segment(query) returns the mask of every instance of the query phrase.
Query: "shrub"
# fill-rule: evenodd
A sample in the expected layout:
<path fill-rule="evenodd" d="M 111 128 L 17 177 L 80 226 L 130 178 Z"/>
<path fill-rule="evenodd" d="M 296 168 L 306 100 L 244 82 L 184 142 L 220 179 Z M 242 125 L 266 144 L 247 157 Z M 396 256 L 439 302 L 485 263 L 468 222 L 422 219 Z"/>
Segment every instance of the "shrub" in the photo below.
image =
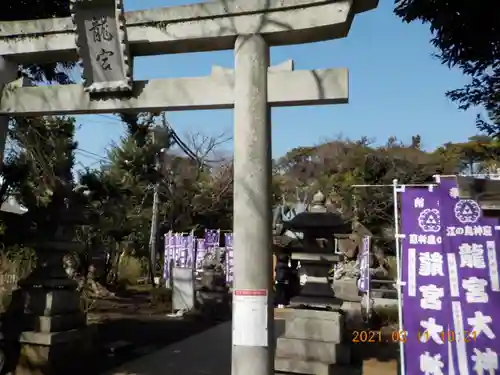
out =
<path fill-rule="evenodd" d="M 143 273 L 142 268 L 142 262 L 138 259 L 134 257 L 130 256 L 123 256 L 118 266 L 118 283 L 124 285 L 135 285 Z"/>
<path fill-rule="evenodd" d="M 24 278 L 29 274 L 36 264 L 36 259 L 33 249 L 22 247 L 12 247 L 4 250 L 0 255 L 0 312 L 5 312 L 7 309 L 11 301 L 13 291 L 17 289 L 19 280 Z"/>

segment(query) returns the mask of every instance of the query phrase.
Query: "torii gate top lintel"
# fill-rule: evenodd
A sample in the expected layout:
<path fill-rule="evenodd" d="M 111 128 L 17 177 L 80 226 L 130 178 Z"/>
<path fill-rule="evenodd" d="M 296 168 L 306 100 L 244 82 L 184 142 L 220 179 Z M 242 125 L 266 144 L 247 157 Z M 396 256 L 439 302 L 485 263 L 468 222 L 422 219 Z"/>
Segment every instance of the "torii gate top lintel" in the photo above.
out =
<path fill-rule="evenodd" d="M 354 15 L 376 8 L 379 0 L 216 0 L 203 3 L 130 12 L 124 13 L 130 49 L 133 56 L 224 50 L 233 48 L 235 39 L 239 35 L 261 34 L 270 46 L 307 43 L 345 37 L 348 32 Z M 16 63 L 39 63 L 59 61 L 78 61 L 77 47 L 75 41 L 75 27 L 71 17 L 61 18 L 21 21 L 0 22 L 0 55 Z"/>

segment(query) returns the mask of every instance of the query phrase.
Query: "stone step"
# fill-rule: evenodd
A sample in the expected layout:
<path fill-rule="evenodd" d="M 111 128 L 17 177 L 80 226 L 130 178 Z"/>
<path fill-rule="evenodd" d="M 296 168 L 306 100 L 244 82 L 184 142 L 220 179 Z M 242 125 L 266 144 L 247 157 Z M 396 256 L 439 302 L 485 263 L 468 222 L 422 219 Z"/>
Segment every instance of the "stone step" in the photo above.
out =
<path fill-rule="evenodd" d="M 281 337 L 277 339 L 276 353 L 276 357 L 283 358 L 292 358 L 307 361 L 317 361 L 332 364 L 350 364 L 350 350 L 349 346 L 341 344 L 321 341 L 296 339 L 285 337 Z"/>
<path fill-rule="evenodd" d="M 359 374 L 367 375 L 359 365 L 330 365 L 326 363 L 311 361 L 306 361 L 284 358 L 279 358 L 279 363 L 276 364 L 274 371 L 275 375 L 309 374 L 314 375 L 361 375 Z M 396 374 L 395 370 L 385 374 L 391 375 Z M 370 371 L 369 375 L 379 375 L 381 372 L 371 373 Z M 280 366 L 283 370 L 278 369 L 278 366 Z"/>
<path fill-rule="evenodd" d="M 338 370 L 338 366 L 331 364 L 318 361 L 306 361 L 298 359 L 286 358 L 276 358 L 274 362 L 274 371 L 280 373 L 286 373 L 316 375 L 339 375 L 341 374 Z M 342 374 L 348 375 L 348 373 L 346 372 Z"/>

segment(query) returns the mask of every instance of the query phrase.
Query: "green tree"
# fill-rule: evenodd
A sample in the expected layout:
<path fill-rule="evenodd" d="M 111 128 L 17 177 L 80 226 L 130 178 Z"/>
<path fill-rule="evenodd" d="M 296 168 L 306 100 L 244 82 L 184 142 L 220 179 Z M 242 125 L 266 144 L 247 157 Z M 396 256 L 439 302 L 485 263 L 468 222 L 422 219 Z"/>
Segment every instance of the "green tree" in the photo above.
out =
<path fill-rule="evenodd" d="M 438 56 L 441 62 L 451 67 L 458 67 L 462 72 L 470 77 L 471 81 L 465 87 L 448 92 L 447 95 L 463 109 L 467 109 L 473 106 L 484 106 L 491 122 L 484 121 L 478 114 L 477 123 L 478 128 L 496 137 L 500 137 L 500 29 L 497 15 L 500 11 L 500 2 L 493 0 L 486 0 L 479 3 L 468 1 L 432 0 L 395 0 L 395 13 L 406 22 L 412 22 L 419 21 L 429 25 L 432 35 L 432 43 L 439 51 Z"/>
<path fill-rule="evenodd" d="M 312 147 L 294 149 L 275 162 L 274 188 L 280 190 L 279 194 L 286 198 L 295 197 L 296 188 L 305 189 L 311 194 L 319 189 L 323 191 L 332 204 L 347 218 L 351 218 L 355 215 L 377 236 L 386 228 L 393 226 L 393 204 L 392 191 L 390 186 L 395 178 L 402 184 L 414 184 L 431 182 L 434 174 L 449 174 L 457 171 L 459 164 L 459 153 L 428 152 L 420 148 L 421 140 L 419 135 L 412 137 L 411 144 L 405 144 L 391 136 L 384 145 L 376 146 L 366 137 L 356 141 L 340 138 Z M 386 185 L 382 187 L 358 188 L 353 189 L 352 185 Z"/>
<path fill-rule="evenodd" d="M 97 170 L 87 170 L 81 176 L 82 189 L 86 191 L 94 219 L 95 231 L 101 239 L 107 239 L 114 244 L 110 247 L 115 266 L 122 252 L 125 242 L 131 244 L 137 255 L 148 255 L 148 250 L 153 203 L 153 188 L 158 182 L 160 206 L 159 211 L 161 233 L 171 230 L 185 232 L 202 227 L 220 227 L 227 228 L 232 218 L 232 162 L 211 167 L 202 162 L 202 157 L 209 154 L 209 149 L 218 144 L 203 136 L 205 147 L 194 145 L 185 153 L 181 154 L 171 148 L 174 137 L 167 125 L 158 127 L 159 116 L 147 114 L 121 116 L 127 128 L 126 134 L 118 144 L 113 145 L 108 154 L 110 163 Z M 157 168 L 156 164 L 157 156 L 160 160 L 161 167 Z M 161 241 L 157 241 L 160 249 Z"/>
<path fill-rule="evenodd" d="M 5 193 L 4 198 L 8 195 L 15 197 L 17 201 L 28 209 L 27 214 L 23 215 L 28 232 L 23 233 L 23 238 L 28 239 L 28 234 L 50 238 L 59 228 L 68 212 L 79 209 L 75 203 L 73 190 L 74 186 L 72 171 L 74 164 L 74 151 L 78 144 L 74 141 L 75 127 L 75 121 L 72 117 L 50 117 L 17 119 L 15 127 L 9 134 L 10 145 L 4 168 L 2 173 L 3 179 L 2 189 Z"/>

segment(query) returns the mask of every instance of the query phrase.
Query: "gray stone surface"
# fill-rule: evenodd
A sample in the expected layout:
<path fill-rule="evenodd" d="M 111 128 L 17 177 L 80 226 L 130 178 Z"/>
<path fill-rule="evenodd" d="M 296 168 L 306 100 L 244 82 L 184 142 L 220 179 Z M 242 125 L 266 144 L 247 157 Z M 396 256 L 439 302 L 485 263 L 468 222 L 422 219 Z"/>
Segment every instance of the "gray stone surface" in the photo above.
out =
<path fill-rule="evenodd" d="M 48 291 L 43 288 L 32 288 L 27 290 L 26 303 L 26 312 L 29 313 L 46 316 L 57 315 L 67 313 L 72 313 L 79 310 L 80 306 L 80 293 L 74 290 L 56 290 Z"/>
<path fill-rule="evenodd" d="M 306 43 L 345 37 L 350 29 L 353 15 L 376 8 L 379 0 L 357 0 L 353 1 L 323 0 L 262 0 L 254 1 L 242 0 L 226 1 L 208 1 L 204 3 L 160 8 L 126 13 L 126 25 L 133 56 L 232 49 L 236 35 L 248 35 L 260 33 L 275 45 Z M 0 55 L 7 55 L 17 63 L 41 63 L 48 61 L 75 61 L 77 57 L 73 22 L 70 17 L 9 22 L 0 22 Z M 159 27 L 158 23 L 168 24 L 168 33 Z M 31 39 L 27 42 L 18 36 L 27 33 Z M 312 33 L 312 28 L 319 28 Z"/>
<path fill-rule="evenodd" d="M 317 361 L 332 364 L 348 364 L 350 361 L 350 351 L 348 346 L 341 344 L 337 344 L 330 342 L 320 341 L 314 340 L 294 339 L 286 337 L 280 337 L 277 342 L 276 357 L 281 358 L 288 358 L 299 359 L 307 361 Z"/>
<path fill-rule="evenodd" d="M 173 287 L 172 294 L 172 302 L 174 311 L 181 310 L 191 310 L 194 308 L 195 298 L 195 292 L 194 273 L 192 268 L 186 268 L 174 267 L 172 270 Z"/>
<path fill-rule="evenodd" d="M 63 331 L 70 330 L 75 328 L 82 327 L 86 322 L 86 317 L 84 313 L 80 312 L 73 312 L 75 313 L 61 315 L 45 316 L 28 315 L 25 317 L 26 321 L 26 329 L 44 333 Z"/>
<path fill-rule="evenodd" d="M 306 361 L 298 359 L 286 358 L 276 358 L 275 363 L 275 370 L 280 372 L 291 373 L 307 374 L 314 375 L 332 375 L 332 367 L 333 365 L 319 361 Z"/>
<path fill-rule="evenodd" d="M 127 37 L 127 28 L 125 27 L 123 1 L 109 0 L 97 2 L 71 2 L 71 10 L 77 36 L 76 40 L 79 54 L 81 59 L 83 83 L 89 92 L 111 92 L 130 91 L 132 82 L 131 75 L 132 60 L 129 51 Z"/>
<path fill-rule="evenodd" d="M 349 347 L 342 344 L 345 325 L 342 313 L 335 311 L 323 311 L 299 309 L 291 310 L 284 314 L 285 322 L 285 333 L 277 339 L 275 362 L 275 370 L 280 371 L 304 374 L 328 374 L 333 364 L 347 364 L 350 360 L 350 354 Z"/>
<path fill-rule="evenodd" d="M 296 318 L 286 320 L 286 337 L 297 339 L 310 340 L 317 340 L 337 343 L 341 342 L 343 327 L 343 318 L 336 320 L 330 320 Z"/>
<path fill-rule="evenodd" d="M 237 37 L 234 47 L 235 75 L 234 141 L 233 196 L 233 245 L 235 250 L 233 256 L 233 294 L 238 290 L 265 290 L 264 298 L 268 301 L 262 301 L 261 308 L 271 310 L 272 302 L 272 257 L 271 198 L 271 136 L 270 109 L 268 105 L 269 69 L 269 48 L 262 35 L 250 35 Z M 256 337 L 261 338 L 251 347 L 240 340 L 234 340 L 232 348 L 232 375 L 270 375 L 273 364 L 273 353 L 270 345 L 273 340 L 272 334 L 274 322 L 272 314 L 267 314 L 266 321 L 254 326 Z M 236 328 L 247 325 L 249 321 L 244 314 L 234 313 L 239 309 L 246 309 L 233 298 L 233 323 Z"/>
<path fill-rule="evenodd" d="M 357 302 L 361 301 L 361 296 L 359 296 L 359 290 L 355 279 L 348 279 L 346 280 L 341 279 L 333 281 L 333 286 L 334 292 L 336 297 L 342 300 L 347 301 Z"/>
<path fill-rule="evenodd" d="M 345 301 L 342 305 L 342 310 L 344 314 L 345 322 L 346 326 L 350 329 L 362 329 L 366 326 L 363 315 L 362 311 L 361 302 L 355 302 Z"/>
<path fill-rule="evenodd" d="M 308 319 L 331 320 L 342 323 L 342 316 L 336 311 L 313 310 L 303 309 L 292 309 L 288 310 L 285 316 L 287 321 L 298 318 Z"/>
<path fill-rule="evenodd" d="M 94 339 L 95 337 L 95 332 L 90 327 L 82 329 L 55 333 L 26 332 L 21 335 L 22 341 L 20 355 L 14 375 L 42 375 L 65 374 L 71 374 L 80 372 L 86 365 L 93 358 L 91 354 L 96 347 Z"/>
<path fill-rule="evenodd" d="M 3 90 L 6 85 L 16 80 L 18 68 L 17 64 L 10 62 L 0 55 L 0 90 L 4 91 Z M 7 135 L 8 125 L 10 119 L 6 116 L 0 116 L 0 162 L 2 166 L 3 164 L 4 153 L 5 147 L 5 143 Z"/>
<path fill-rule="evenodd" d="M 215 76 L 162 79 L 155 79 L 148 81 L 135 81 L 132 94 L 124 98 L 106 97 L 95 100 L 85 90 L 84 86 L 80 84 L 14 88 L 13 84 L 3 91 L 0 103 L 0 113 L 12 113 L 28 115 L 59 114 L 105 113 L 120 110 L 148 111 L 163 110 L 230 109 L 234 107 L 235 94 L 234 74 L 230 72 L 222 75 L 218 71 Z M 269 73 L 268 100 L 270 106 L 337 104 L 348 103 L 348 70 L 343 68 L 305 71 L 278 71 Z M 205 95 L 208 91 L 213 95 Z"/>
<path fill-rule="evenodd" d="M 28 343 L 32 345 L 36 345 L 49 346 L 62 343 L 76 340 L 80 338 L 85 330 L 79 329 L 75 329 L 73 330 L 64 331 L 58 332 L 44 332 L 26 331 L 21 333 L 20 338 L 20 343 Z"/>

